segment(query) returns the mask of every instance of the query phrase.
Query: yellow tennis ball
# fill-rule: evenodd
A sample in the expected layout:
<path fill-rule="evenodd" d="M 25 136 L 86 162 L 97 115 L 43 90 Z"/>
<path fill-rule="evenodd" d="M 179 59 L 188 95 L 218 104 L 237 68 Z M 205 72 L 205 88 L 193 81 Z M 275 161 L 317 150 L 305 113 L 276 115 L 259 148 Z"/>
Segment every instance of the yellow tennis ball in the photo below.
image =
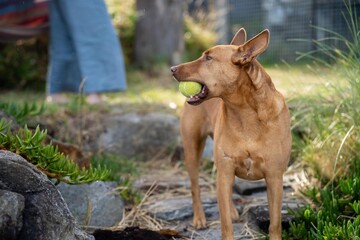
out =
<path fill-rule="evenodd" d="M 184 82 L 180 82 L 179 86 L 179 90 L 183 95 L 187 97 L 191 97 L 201 92 L 202 86 L 200 83 L 189 81 L 182 81 Z"/>

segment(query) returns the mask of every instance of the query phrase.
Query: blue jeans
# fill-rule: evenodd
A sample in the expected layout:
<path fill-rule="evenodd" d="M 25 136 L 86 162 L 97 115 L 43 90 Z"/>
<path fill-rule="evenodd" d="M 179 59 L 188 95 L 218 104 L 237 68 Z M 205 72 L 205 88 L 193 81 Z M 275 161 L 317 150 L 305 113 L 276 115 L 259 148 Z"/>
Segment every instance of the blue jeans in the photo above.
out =
<path fill-rule="evenodd" d="M 120 41 L 117 36 L 106 7 L 104 0 L 49 0 L 50 8 L 50 62 L 47 77 L 47 93 L 50 94 L 64 92 L 79 92 L 82 81 L 83 83 L 83 93 L 90 93 L 124 90 L 126 89 L 126 79 L 124 61 Z"/>

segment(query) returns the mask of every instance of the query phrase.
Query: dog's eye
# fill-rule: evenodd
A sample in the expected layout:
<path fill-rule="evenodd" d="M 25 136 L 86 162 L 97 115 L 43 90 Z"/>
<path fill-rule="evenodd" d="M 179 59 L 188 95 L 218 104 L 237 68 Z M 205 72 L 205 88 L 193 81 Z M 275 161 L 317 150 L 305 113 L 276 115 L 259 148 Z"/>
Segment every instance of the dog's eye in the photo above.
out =
<path fill-rule="evenodd" d="M 206 55 L 205 57 L 206 61 L 209 61 L 213 59 L 210 55 Z"/>

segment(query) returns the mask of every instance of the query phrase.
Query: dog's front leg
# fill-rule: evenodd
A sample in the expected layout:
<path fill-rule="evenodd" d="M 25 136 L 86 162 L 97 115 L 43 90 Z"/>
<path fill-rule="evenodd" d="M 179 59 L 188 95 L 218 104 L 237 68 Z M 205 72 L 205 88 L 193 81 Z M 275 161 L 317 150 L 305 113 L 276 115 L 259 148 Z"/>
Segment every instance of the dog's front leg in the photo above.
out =
<path fill-rule="evenodd" d="M 235 175 L 234 177 L 234 172 L 233 167 L 226 163 L 218 164 L 217 185 L 217 195 L 221 224 L 222 240 L 233 240 L 233 234 L 232 213 L 233 208 L 232 195 L 232 188 L 234 181 Z"/>
<path fill-rule="evenodd" d="M 266 176 L 267 189 L 268 203 L 269 207 L 270 221 L 269 232 L 270 240 L 282 240 L 281 212 L 282 206 L 283 184 L 283 172 L 272 172 L 270 175 Z"/>
<path fill-rule="evenodd" d="M 200 158 L 204 145 L 205 139 L 200 139 L 199 141 L 195 141 L 196 139 L 195 137 L 191 138 L 184 138 L 185 139 L 189 139 L 188 141 L 184 141 L 185 165 L 190 178 L 193 210 L 194 215 L 193 218 L 193 224 L 196 229 L 201 229 L 206 228 L 206 220 L 204 211 L 202 205 L 200 196 L 199 177 L 199 172 Z"/>

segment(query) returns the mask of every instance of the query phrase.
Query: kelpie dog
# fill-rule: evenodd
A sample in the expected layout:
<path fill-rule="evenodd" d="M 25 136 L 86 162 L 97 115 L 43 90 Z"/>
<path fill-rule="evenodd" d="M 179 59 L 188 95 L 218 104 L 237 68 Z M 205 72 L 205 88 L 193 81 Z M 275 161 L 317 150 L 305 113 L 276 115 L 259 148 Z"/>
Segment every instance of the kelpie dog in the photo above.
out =
<path fill-rule="evenodd" d="M 245 179 L 254 180 L 265 178 L 267 185 L 267 192 L 270 215 L 270 239 L 281 239 L 281 216 L 283 185 L 283 174 L 287 168 L 291 149 L 290 116 L 284 98 L 275 88 L 270 77 L 256 59 L 258 55 L 265 51 L 269 42 L 269 31 L 265 30 L 247 42 L 245 29 L 240 29 L 229 45 L 219 45 L 206 50 L 198 60 L 171 67 L 172 75 L 179 81 L 195 81 L 203 85 L 200 93 L 187 99 L 181 118 L 181 134 L 184 148 L 186 169 L 190 175 L 194 217 L 193 222 L 196 228 L 206 228 L 206 221 L 201 202 L 198 175 L 200 160 L 205 143 L 206 137 L 210 135 L 214 140 L 214 157 L 217 170 L 217 194 L 223 240 L 233 239 L 233 229 L 232 220 L 237 220 L 239 216 L 232 202 L 232 187 L 235 176 Z"/>

